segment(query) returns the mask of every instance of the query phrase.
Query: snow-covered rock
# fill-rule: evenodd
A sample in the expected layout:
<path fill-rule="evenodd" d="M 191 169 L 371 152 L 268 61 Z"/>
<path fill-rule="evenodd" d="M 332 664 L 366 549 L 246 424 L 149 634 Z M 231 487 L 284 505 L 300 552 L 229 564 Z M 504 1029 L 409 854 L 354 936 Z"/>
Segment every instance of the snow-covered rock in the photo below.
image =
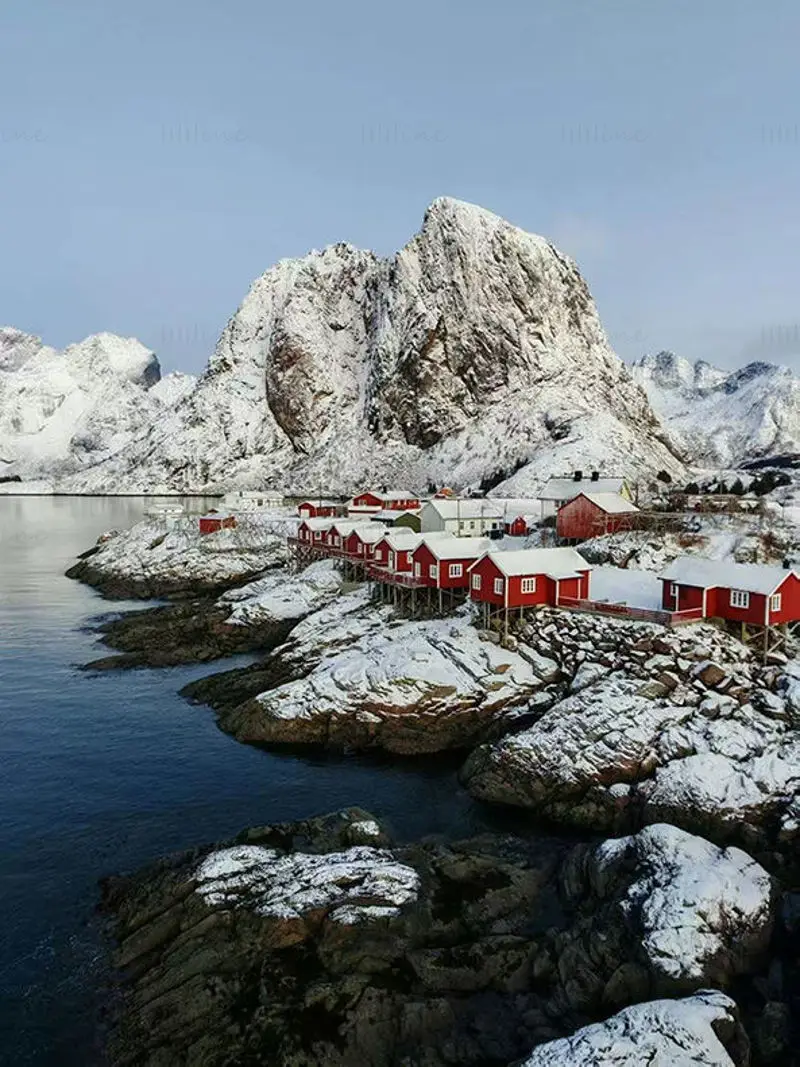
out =
<path fill-rule="evenodd" d="M 518 1067 L 642 1067 L 643 1063 L 650 1067 L 744 1067 L 749 1061 L 746 1038 L 740 1026 L 735 1002 L 723 993 L 715 991 L 703 991 L 681 1000 L 656 1000 L 628 1007 L 602 1022 L 584 1027 L 569 1037 L 539 1045 Z"/>
<path fill-rule="evenodd" d="M 738 841 L 757 850 L 788 846 L 799 835 L 795 823 L 800 804 L 800 737 L 787 720 L 765 706 L 758 710 L 751 666 L 746 661 L 726 660 L 719 684 L 725 692 L 705 688 L 698 673 L 711 649 L 735 651 L 736 640 L 711 633 L 711 627 L 691 627 L 696 634 L 708 633 L 708 642 L 693 640 L 685 629 L 662 639 L 643 630 L 638 649 L 614 645 L 614 623 L 594 621 L 597 649 L 588 659 L 615 669 L 598 681 L 581 686 L 589 668 L 576 666 L 586 635 L 569 638 L 571 645 L 555 650 L 556 622 L 528 636 L 537 650 L 549 649 L 565 674 L 578 669 L 579 691 L 556 703 L 525 731 L 474 751 L 461 773 L 470 791 L 482 799 L 531 808 L 544 816 L 574 825 L 621 830 L 656 821 L 668 821 L 722 841 Z"/>
<path fill-rule="evenodd" d="M 595 848 L 590 858 L 592 884 L 602 887 L 623 871 L 635 870 L 635 875 L 617 904 L 627 923 L 634 927 L 648 968 L 657 983 L 727 982 L 767 946 L 772 928 L 773 887 L 769 874 L 743 851 L 732 847 L 723 849 L 671 825 L 655 823 L 632 836 L 607 841 Z"/>
<path fill-rule="evenodd" d="M 416 900 L 419 888 L 419 876 L 413 868 L 396 861 L 391 852 L 366 846 L 354 846 L 344 851 L 329 853 L 323 856 L 300 853 L 282 854 L 275 850 L 253 845 L 242 845 L 210 853 L 196 870 L 196 890 L 211 907 L 248 908 L 261 916 L 283 920 L 314 921 L 323 915 L 330 921 L 349 925 L 397 916 L 401 907 Z"/>
<path fill-rule="evenodd" d="M 7 328 L 0 331 L 0 474 L 6 477 L 18 476 L 24 480 L 51 479 L 87 468 L 115 454 L 149 429 L 174 402 L 191 389 L 194 379 L 185 374 L 160 380 L 160 367 L 154 353 L 134 338 L 124 338 L 108 333 L 93 335 L 61 352 L 44 345 L 38 338 Z"/>
<path fill-rule="evenodd" d="M 230 625 L 252 626 L 266 622 L 299 619 L 325 606 L 339 594 L 343 583 L 341 569 L 334 560 L 324 559 L 310 565 L 297 574 L 290 574 L 286 569 L 280 569 L 244 586 L 227 592 L 219 600 L 221 606 L 233 605 L 227 620 Z"/>
<path fill-rule="evenodd" d="M 250 742 L 330 745 L 335 747 L 378 748 L 400 753 L 420 753 L 467 745 L 496 732 L 500 725 L 524 712 L 533 694 L 541 693 L 559 672 L 552 661 L 529 650 L 526 657 L 482 640 L 464 612 L 450 619 L 415 622 L 393 621 L 389 609 L 366 609 L 344 615 L 346 631 L 332 630 L 333 646 L 310 647 L 311 672 L 265 692 L 246 704 L 222 714 L 221 725 L 241 740 Z M 308 671 L 309 661 L 303 650 L 320 630 L 317 617 L 311 626 L 293 631 L 286 662 L 296 662 Z M 332 608 L 346 608 L 347 598 L 340 598 Z M 327 619 L 344 617 L 328 608 Z M 544 694 L 544 706 L 555 699 Z"/>
<path fill-rule="evenodd" d="M 148 518 L 99 545 L 69 570 L 68 576 L 88 582 L 111 595 L 153 597 L 172 592 L 214 592 L 259 576 L 264 572 L 285 563 L 287 558 L 286 535 L 294 521 L 266 516 L 253 516 L 233 528 L 225 528 L 214 533 L 200 535 L 197 516 L 186 516 L 166 523 L 158 519 Z"/>
<path fill-rule="evenodd" d="M 256 281 L 224 331 L 194 392 L 123 453 L 66 483 L 72 491 L 105 491 L 122 486 L 148 492 L 281 484 L 306 492 L 310 485 L 349 491 L 377 481 L 423 489 L 429 480 L 467 486 L 488 475 L 520 469 L 506 484 L 511 495 L 527 495 L 552 472 L 599 467 L 652 474 L 663 468 L 678 476 L 684 470 L 643 394 L 608 344 L 589 291 L 575 264 L 541 237 L 528 234 L 482 208 L 441 197 L 427 209 L 421 232 L 389 260 L 341 243 L 298 259 L 281 261 Z"/>
<path fill-rule="evenodd" d="M 692 364 L 670 352 L 661 352 L 638 360 L 631 368 L 634 378 L 645 390 L 652 406 L 680 447 L 684 448 L 694 463 L 731 468 L 745 460 L 770 455 L 800 451 L 800 380 L 786 367 L 757 362 L 732 372 L 722 371 L 703 361 Z"/>

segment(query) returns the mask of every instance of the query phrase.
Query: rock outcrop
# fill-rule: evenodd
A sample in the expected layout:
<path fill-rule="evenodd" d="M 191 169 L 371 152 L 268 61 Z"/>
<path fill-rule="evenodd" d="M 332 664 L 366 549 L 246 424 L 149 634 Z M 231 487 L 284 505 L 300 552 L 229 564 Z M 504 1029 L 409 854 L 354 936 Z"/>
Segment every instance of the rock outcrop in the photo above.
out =
<path fill-rule="evenodd" d="M 418 754 L 467 747 L 506 731 L 512 723 L 524 724 L 519 715 L 538 713 L 556 699 L 551 684 L 559 675 L 555 662 L 531 650 L 524 656 L 482 639 L 464 611 L 449 619 L 414 623 L 394 618 L 390 608 L 366 607 L 358 618 L 351 641 L 331 623 L 330 636 L 308 649 L 309 630 L 295 629 L 288 649 L 276 653 L 286 665 L 297 662 L 300 675 L 264 692 L 240 706 L 220 710 L 220 726 L 242 741 L 266 744 L 306 744 L 343 749 L 378 749 L 400 754 Z M 346 611 L 348 598 L 341 598 L 335 606 Z M 318 624 L 310 634 L 319 635 Z"/>
<path fill-rule="evenodd" d="M 757 853 L 771 852 L 771 862 L 792 862 L 800 830 L 800 740 L 791 703 L 781 695 L 793 693 L 794 677 L 779 664 L 762 668 L 741 643 L 706 624 L 673 631 L 601 618 L 543 610 L 527 626 L 520 637 L 535 650 L 552 655 L 575 691 L 548 710 L 527 730 L 471 754 L 461 774 L 471 792 L 482 799 L 526 807 L 559 822 L 617 832 L 665 820 L 723 842 L 734 841 Z"/>
<path fill-rule="evenodd" d="M 72 491 L 105 491 L 121 485 L 146 491 L 198 492 L 221 486 L 279 484 L 306 492 L 310 486 L 349 491 L 377 481 L 423 489 L 430 479 L 461 486 L 522 468 L 512 481 L 515 495 L 532 489 L 551 473 L 574 467 L 624 467 L 627 472 L 683 471 L 681 459 L 662 441 L 664 433 L 645 396 L 609 346 L 587 287 L 575 264 L 544 239 L 528 234 L 486 210 L 444 197 L 428 207 L 420 233 L 389 261 L 342 243 L 296 260 L 282 261 L 257 280 L 224 331 L 205 372 L 191 396 L 122 454 L 69 482 Z"/>
<path fill-rule="evenodd" d="M 286 562 L 287 556 L 286 534 L 294 525 L 294 521 L 277 518 L 250 516 L 236 526 L 200 536 L 197 517 L 186 516 L 168 524 L 158 519 L 145 519 L 127 530 L 102 539 L 66 572 L 67 576 L 86 582 L 112 597 L 153 598 L 171 594 L 197 595 L 223 592 L 234 586 L 243 584 Z"/>
<path fill-rule="evenodd" d="M 569 1037 L 541 1045 L 518 1067 L 623 1067 L 692 1067 L 750 1067 L 748 1042 L 740 1023 L 736 1004 L 724 994 L 714 991 L 704 991 L 682 1000 L 660 1000 L 632 1006 L 601 1022 L 583 1028 Z"/>
<path fill-rule="evenodd" d="M 757 971 L 771 921 L 771 886 L 765 873 L 734 850 L 723 851 L 668 827 L 655 827 L 634 839 L 575 849 L 555 841 L 486 836 L 463 842 L 392 845 L 380 824 L 365 811 L 355 809 L 319 819 L 246 831 L 234 842 L 176 857 L 132 878 L 110 880 L 103 894 L 119 939 L 118 963 L 125 976 L 121 1009 L 110 1045 L 112 1064 L 217 1067 L 225 1063 L 307 1067 L 406 1062 L 431 1067 L 507 1064 L 531 1053 L 531 1049 L 643 998 L 681 995 Z M 704 995 L 692 1011 L 674 1008 L 685 1029 L 712 1027 L 733 1055 L 741 1040 L 734 1007 L 722 994 Z M 687 956 L 684 967 L 660 950 L 677 947 Z M 635 1048 L 646 1036 L 633 1026 L 627 1036 Z M 649 1040 L 657 1043 L 667 1035 L 655 1026 Z M 661 1019 L 670 1017 L 668 1006 L 658 1007 Z"/>

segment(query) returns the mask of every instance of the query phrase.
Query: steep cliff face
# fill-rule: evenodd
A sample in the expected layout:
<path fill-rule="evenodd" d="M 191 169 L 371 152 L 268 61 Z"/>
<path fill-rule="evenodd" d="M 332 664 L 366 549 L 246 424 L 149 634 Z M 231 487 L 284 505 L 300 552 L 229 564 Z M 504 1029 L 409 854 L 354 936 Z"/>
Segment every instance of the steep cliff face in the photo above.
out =
<path fill-rule="evenodd" d="M 746 460 L 774 454 L 800 451 L 800 380 L 787 368 L 757 361 L 731 373 L 702 361 L 692 364 L 671 352 L 661 352 L 638 360 L 632 367 L 633 378 L 644 388 L 655 411 L 668 425 L 678 447 L 683 448 L 694 462 L 730 467 Z"/>
<path fill-rule="evenodd" d="M 187 400 L 119 455 L 69 482 L 71 489 L 99 491 L 117 486 L 186 491 L 270 483 L 299 489 L 351 490 L 365 482 L 398 480 L 420 489 L 430 479 L 467 486 L 499 471 L 516 469 L 514 490 L 532 489 L 550 472 L 576 466 L 599 466 L 645 473 L 663 468 L 679 473 L 682 461 L 661 439 L 662 430 L 642 392 L 609 347 L 589 292 L 575 264 L 543 239 L 524 232 L 481 208 L 443 197 L 428 208 L 420 233 L 391 260 L 341 244 L 277 265 L 257 280 L 225 329 L 203 377 Z"/>

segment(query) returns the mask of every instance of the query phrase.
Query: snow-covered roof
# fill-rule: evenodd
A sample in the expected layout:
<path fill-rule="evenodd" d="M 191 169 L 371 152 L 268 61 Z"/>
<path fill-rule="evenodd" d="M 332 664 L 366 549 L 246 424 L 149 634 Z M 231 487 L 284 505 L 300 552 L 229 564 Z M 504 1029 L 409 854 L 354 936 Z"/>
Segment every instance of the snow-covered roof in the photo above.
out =
<path fill-rule="evenodd" d="M 301 502 L 299 506 L 301 507 L 307 504 L 316 507 L 338 507 L 339 505 L 336 501 L 325 499 L 307 498 Z"/>
<path fill-rule="evenodd" d="M 480 499 L 434 499 L 428 502 L 427 506 L 435 509 L 442 519 L 504 518 L 504 507 L 493 500 L 482 498 Z"/>
<path fill-rule="evenodd" d="M 577 480 L 570 478 L 550 478 L 539 494 L 538 500 L 570 500 L 582 492 L 588 490 L 593 493 L 605 494 L 609 493 L 620 494 L 625 485 L 624 478 L 618 477 L 611 478 L 599 478 L 595 480 L 588 478 Z"/>
<path fill-rule="evenodd" d="M 493 497 L 489 498 L 494 505 L 502 508 L 507 518 L 525 514 L 533 515 L 538 514 L 539 510 L 538 500 L 533 498 L 513 498 Z"/>
<path fill-rule="evenodd" d="M 395 490 L 382 493 L 373 494 L 381 499 L 386 500 L 396 500 L 400 499 L 405 500 L 411 500 L 418 499 L 417 495 L 407 490 Z"/>
<path fill-rule="evenodd" d="M 328 529 L 333 525 L 335 520 L 321 517 L 318 518 L 306 518 L 302 519 L 300 525 L 303 525 L 313 530 L 319 530 Z"/>
<path fill-rule="evenodd" d="M 375 512 L 372 516 L 373 521 L 375 520 L 391 522 L 396 522 L 400 517 L 408 515 L 418 516 L 420 509 L 415 509 L 407 508 L 405 509 L 385 509 Z"/>
<path fill-rule="evenodd" d="M 699 588 L 711 588 L 718 587 L 741 590 L 764 595 L 770 595 L 782 584 L 791 573 L 799 576 L 798 572 L 777 567 L 758 564 L 743 564 L 727 561 L 709 560 L 696 557 L 683 556 L 678 558 L 660 575 L 661 579 Z"/>
<path fill-rule="evenodd" d="M 385 527 L 379 524 L 373 523 L 365 526 L 359 525 L 354 531 L 360 540 L 365 543 L 376 543 L 382 539 L 386 531 Z"/>
<path fill-rule="evenodd" d="M 628 513 L 638 512 L 639 509 L 626 498 L 617 492 L 589 492 L 582 490 L 578 495 L 584 497 L 607 514 Z"/>
<path fill-rule="evenodd" d="M 459 538 L 455 537 L 431 538 L 425 537 L 424 542 L 434 556 L 439 560 L 475 558 L 486 553 L 491 543 L 488 538 Z"/>
<path fill-rule="evenodd" d="M 335 531 L 341 536 L 347 536 L 356 529 L 375 527 L 370 520 L 366 519 L 336 519 L 334 520 L 322 520 L 330 523 L 330 529 Z M 315 520 L 308 520 L 309 522 Z"/>
<path fill-rule="evenodd" d="M 544 575 L 553 579 L 576 577 L 580 571 L 592 570 L 591 566 L 575 549 L 567 547 L 558 548 L 528 549 L 505 551 L 487 551 L 481 555 L 481 559 L 488 557 L 506 577 L 525 575 Z M 477 560 L 474 567 L 482 560 Z"/>

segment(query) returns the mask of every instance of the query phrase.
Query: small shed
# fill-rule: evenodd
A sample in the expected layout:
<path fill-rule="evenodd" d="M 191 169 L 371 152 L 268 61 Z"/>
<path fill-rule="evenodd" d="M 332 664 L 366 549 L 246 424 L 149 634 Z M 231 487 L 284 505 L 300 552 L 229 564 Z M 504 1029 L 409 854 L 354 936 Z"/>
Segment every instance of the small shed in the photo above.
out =
<path fill-rule="evenodd" d="M 320 518 L 305 518 L 298 524 L 297 536 L 300 541 L 320 547 L 327 543 L 329 532 L 333 523 L 332 519 Z"/>
<path fill-rule="evenodd" d="M 381 540 L 385 533 L 385 527 L 372 523 L 366 523 L 356 527 L 344 538 L 343 545 L 345 554 L 356 559 L 371 560 L 375 545 Z"/>
<path fill-rule="evenodd" d="M 540 508 L 540 517 L 545 518 L 556 515 L 558 509 L 584 491 L 597 494 L 614 493 L 631 500 L 630 488 L 623 477 L 602 477 L 598 471 L 592 471 L 589 477 L 585 478 L 582 471 L 575 471 L 571 477 L 551 477 L 537 496 Z"/>
<path fill-rule="evenodd" d="M 315 518 L 336 517 L 340 510 L 340 506 L 335 501 L 319 499 L 321 500 L 310 500 L 302 502 L 298 505 L 298 513 L 301 518 Z"/>
<path fill-rule="evenodd" d="M 519 514 L 513 517 L 506 516 L 505 527 L 505 531 L 506 535 L 516 537 L 523 537 L 532 533 L 538 522 L 538 516 L 534 514 Z"/>
<path fill-rule="evenodd" d="M 411 552 L 421 543 L 421 536 L 403 527 L 384 532 L 375 545 L 373 551 L 373 562 L 377 565 L 391 571 L 404 573 L 412 570 Z"/>
<path fill-rule="evenodd" d="M 210 513 L 206 515 L 199 517 L 199 534 L 204 535 L 211 534 L 227 528 L 235 528 L 237 524 L 236 516 L 217 513 Z"/>
<path fill-rule="evenodd" d="M 630 528 L 630 516 L 639 512 L 638 508 L 620 493 L 582 491 L 558 509 L 556 520 L 557 533 L 560 540 L 573 543 L 616 532 L 624 528 Z"/>
<path fill-rule="evenodd" d="M 487 551 L 470 568 L 470 595 L 473 600 L 505 609 L 524 608 L 542 604 L 557 606 L 562 599 L 577 600 L 589 599 L 591 565 L 572 547 L 503 551 Z"/>

